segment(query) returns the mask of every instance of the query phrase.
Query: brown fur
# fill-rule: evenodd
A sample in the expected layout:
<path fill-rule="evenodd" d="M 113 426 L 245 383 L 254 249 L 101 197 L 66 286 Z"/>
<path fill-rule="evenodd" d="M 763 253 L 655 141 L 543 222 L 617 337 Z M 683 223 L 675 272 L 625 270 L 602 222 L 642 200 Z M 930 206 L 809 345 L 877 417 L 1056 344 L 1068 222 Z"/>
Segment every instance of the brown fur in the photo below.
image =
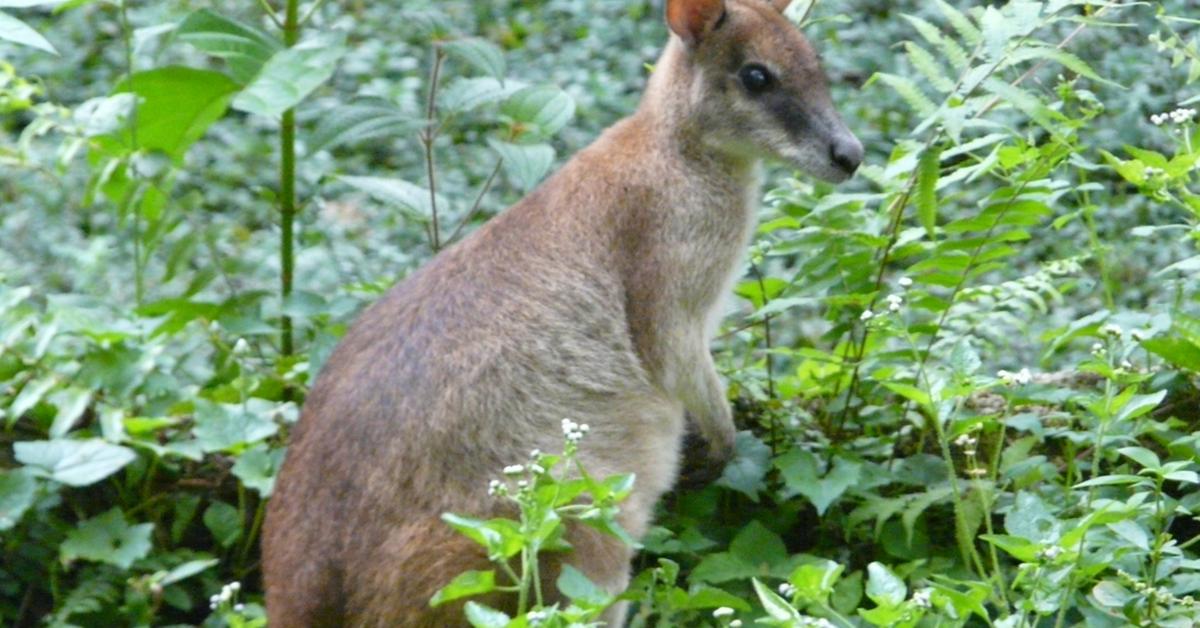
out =
<path fill-rule="evenodd" d="M 463 570 L 490 568 L 481 550 L 438 520 L 444 511 L 486 518 L 504 514 L 485 488 L 502 467 L 525 460 L 530 449 L 561 450 L 561 418 L 589 423 L 593 429 L 581 446 L 580 459 L 595 476 L 634 472 L 637 487 L 622 508 L 621 523 L 636 537 L 647 531 L 656 501 L 675 482 L 685 412 L 708 447 L 701 453 L 716 469 L 732 455 L 734 430 L 727 401 L 707 347 L 754 225 L 758 160 L 777 157 L 832 181 L 850 176 L 830 161 L 831 146 L 862 150 L 834 112 L 813 50 L 770 2 L 756 0 L 668 0 L 668 11 L 703 17 L 668 44 L 637 113 L 615 125 L 527 197 L 398 285 L 360 317 L 330 358 L 307 400 L 268 510 L 263 545 L 268 612 L 275 626 L 450 626 L 463 624 L 460 606 L 430 609 L 429 596 Z M 546 556 L 547 593 L 563 560 L 615 594 L 626 586 L 631 551 L 619 541 L 579 526 L 568 531 L 573 553 Z M 763 62 L 779 79 L 771 100 L 748 97 L 738 81 L 737 70 L 746 62 Z M 491 598 L 488 604 L 511 610 L 511 600 Z M 623 622 L 623 607 L 607 615 L 614 625 Z M 726 12 L 713 18 L 714 1 Z"/>

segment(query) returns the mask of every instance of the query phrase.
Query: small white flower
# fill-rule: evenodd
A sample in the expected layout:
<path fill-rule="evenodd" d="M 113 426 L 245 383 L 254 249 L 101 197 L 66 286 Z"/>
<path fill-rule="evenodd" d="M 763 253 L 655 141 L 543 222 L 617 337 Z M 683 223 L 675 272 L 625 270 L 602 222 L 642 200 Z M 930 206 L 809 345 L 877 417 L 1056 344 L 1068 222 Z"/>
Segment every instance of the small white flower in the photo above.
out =
<path fill-rule="evenodd" d="M 1160 126 L 1167 121 L 1167 115 L 1161 113 L 1151 114 L 1150 118 L 1151 122 L 1156 126 Z"/>
<path fill-rule="evenodd" d="M 578 424 L 568 418 L 564 418 L 561 422 L 562 430 L 564 435 L 568 435 L 577 430 Z"/>
<path fill-rule="evenodd" d="M 233 610 L 237 613 L 243 613 L 245 610 L 245 605 L 241 603 L 234 605 Z"/>
<path fill-rule="evenodd" d="M 504 484 L 498 480 L 494 479 L 489 482 L 488 489 L 488 494 L 494 496 L 499 494 L 502 492 Z"/>
<path fill-rule="evenodd" d="M 1122 335 L 1123 331 L 1119 325 L 1110 323 L 1105 325 L 1101 328 L 1101 333 L 1107 336 L 1118 337 Z"/>
<path fill-rule="evenodd" d="M 1019 372 L 1013 375 L 1013 382 L 1018 385 L 1028 385 L 1032 380 L 1032 374 L 1028 368 L 1022 368 Z"/>
<path fill-rule="evenodd" d="M 533 449 L 530 453 L 530 458 L 535 460 L 540 457 L 542 452 L 538 449 Z"/>
<path fill-rule="evenodd" d="M 712 614 L 714 618 L 719 618 L 732 616 L 735 612 L 733 608 L 727 607 L 721 607 L 714 610 Z"/>
<path fill-rule="evenodd" d="M 1121 362 L 1121 368 L 1127 370 L 1131 370 L 1133 369 L 1133 365 L 1130 361 L 1126 359 Z"/>
<path fill-rule="evenodd" d="M 525 472 L 525 466 L 518 464 L 516 465 L 510 465 L 505 467 L 501 472 L 505 475 L 519 475 Z"/>
<path fill-rule="evenodd" d="M 1133 340 L 1139 342 L 1145 340 L 1147 336 L 1146 332 L 1141 330 L 1135 329 L 1130 331 L 1130 335 Z"/>
<path fill-rule="evenodd" d="M 789 583 L 786 582 L 779 585 L 778 590 L 781 595 L 785 597 L 790 598 L 795 595 L 796 591 L 796 587 Z"/>
<path fill-rule="evenodd" d="M 1092 345 L 1091 349 L 1091 353 L 1097 356 L 1101 355 L 1105 352 L 1105 348 L 1103 344 L 1097 342 Z"/>
<path fill-rule="evenodd" d="M 1054 546 L 1049 546 L 1039 552 L 1039 557 L 1051 561 L 1057 558 L 1062 552 L 1061 548 Z"/>
<path fill-rule="evenodd" d="M 861 315 L 860 318 L 861 321 L 868 321 L 872 319 L 875 315 L 871 310 L 864 310 Z"/>
<path fill-rule="evenodd" d="M 240 582 L 236 581 L 229 583 L 228 587 L 229 587 L 231 591 L 236 592 L 240 590 L 241 586 Z"/>
<path fill-rule="evenodd" d="M 913 592 L 912 601 L 917 607 L 927 609 L 932 607 L 931 596 L 932 591 L 927 588 Z"/>
<path fill-rule="evenodd" d="M 744 625 L 742 621 L 738 619 L 733 619 L 729 624 L 730 628 L 740 628 Z"/>
<path fill-rule="evenodd" d="M 516 485 L 517 485 L 518 489 L 524 489 L 528 487 L 528 482 L 525 480 L 519 480 Z"/>
<path fill-rule="evenodd" d="M 904 288 L 908 288 L 912 286 L 914 282 L 910 277 L 904 276 L 906 277 L 901 277 L 898 281 L 899 285 Z"/>
<path fill-rule="evenodd" d="M 545 473 L 545 469 L 541 466 L 535 463 L 530 465 L 529 464 L 529 469 L 532 473 L 537 474 L 541 474 Z"/>
<path fill-rule="evenodd" d="M 249 346 L 245 338 L 239 338 L 236 342 L 233 348 L 233 353 L 236 355 L 244 355 L 249 353 Z"/>

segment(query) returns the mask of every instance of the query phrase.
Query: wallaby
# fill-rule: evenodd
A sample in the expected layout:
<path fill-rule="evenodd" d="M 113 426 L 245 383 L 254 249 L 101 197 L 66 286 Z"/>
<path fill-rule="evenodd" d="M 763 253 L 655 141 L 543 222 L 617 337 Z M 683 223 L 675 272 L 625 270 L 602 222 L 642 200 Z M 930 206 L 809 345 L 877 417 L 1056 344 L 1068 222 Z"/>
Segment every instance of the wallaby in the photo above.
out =
<path fill-rule="evenodd" d="M 863 147 L 836 114 L 816 52 L 783 13 L 790 0 L 666 0 L 666 19 L 673 36 L 655 66 L 641 105 L 525 198 L 403 281 L 360 316 L 328 361 L 307 399 L 267 513 L 263 544 L 267 609 L 273 626 L 463 626 L 462 604 L 430 608 L 430 596 L 463 570 L 491 568 L 481 549 L 439 519 L 445 511 L 479 517 L 506 515 L 486 488 L 505 465 L 524 461 L 530 450 L 560 451 L 564 417 L 592 426 L 578 456 L 593 476 L 635 472 L 635 490 L 623 504 L 619 522 L 636 538 L 646 532 L 657 501 L 675 483 L 687 421 L 706 444 L 699 456 L 718 471 L 732 454 L 735 434 L 729 403 L 707 347 L 755 226 L 760 161 L 773 158 L 834 183 L 850 178 L 863 159 Z M 574 551 L 544 556 L 548 594 L 562 563 L 571 564 L 608 591 L 621 592 L 629 579 L 631 551 L 623 542 L 580 525 L 566 533 Z M 625 608 L 608 611 L 608 626 L 622 626 Z M 513 601 L 491 596 L 483 602 L 512 611 Z"/>

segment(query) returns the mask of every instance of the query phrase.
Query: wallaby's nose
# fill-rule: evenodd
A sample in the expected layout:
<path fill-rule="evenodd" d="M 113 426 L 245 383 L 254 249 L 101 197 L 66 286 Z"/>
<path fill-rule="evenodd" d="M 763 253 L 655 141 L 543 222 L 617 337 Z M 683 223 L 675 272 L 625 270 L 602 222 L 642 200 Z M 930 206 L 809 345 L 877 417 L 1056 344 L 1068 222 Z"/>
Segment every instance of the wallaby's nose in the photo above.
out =
<path fill-rule="evenodd" d="M 864 147 L 856 137 L 836 138 L 831 144 L 830 155 L 833 162 L 848 174 L 853 174 L 862 163 L 864 156 Z"/>

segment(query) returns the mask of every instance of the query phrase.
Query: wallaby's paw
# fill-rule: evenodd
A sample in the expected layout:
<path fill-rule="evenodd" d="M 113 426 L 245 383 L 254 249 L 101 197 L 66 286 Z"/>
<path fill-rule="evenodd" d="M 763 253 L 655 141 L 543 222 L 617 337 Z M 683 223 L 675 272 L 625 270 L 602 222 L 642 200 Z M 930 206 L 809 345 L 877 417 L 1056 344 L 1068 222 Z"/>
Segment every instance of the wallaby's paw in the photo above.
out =
<path fill-rule="evenodd" d="M 681 453 L 680 475 L 676 488 L 687 490 L 697 490 L 719 479 L 722 475 L 726 464 L 732 459 L 734 451 L 732 446 L 722 443 L 714 447 L 701 436 L 689 422 L 689 429 L 685 436 Z"/>

